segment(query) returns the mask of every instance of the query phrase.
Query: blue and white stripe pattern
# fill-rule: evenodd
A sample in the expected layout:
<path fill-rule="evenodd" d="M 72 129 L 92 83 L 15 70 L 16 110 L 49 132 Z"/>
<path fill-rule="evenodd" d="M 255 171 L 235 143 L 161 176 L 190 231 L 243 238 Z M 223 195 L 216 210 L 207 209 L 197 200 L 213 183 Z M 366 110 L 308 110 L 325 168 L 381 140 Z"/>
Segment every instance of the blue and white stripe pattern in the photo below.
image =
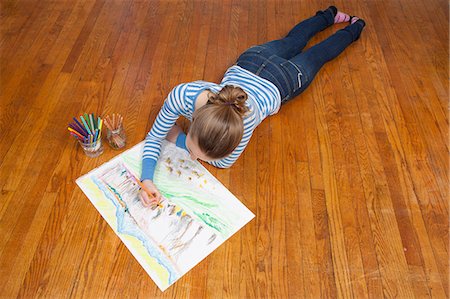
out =
<path fill-rule="evenodd" d="M 265 117 L 277 113 L 281 104 L 281 99 L 279 91 L 274 84 L 236 65 L 227 70 L 221 83 L 217 84 L 203 81 L 197 81 L 178 85 L 170 92 L 159 113 L 152 128 L 146 137 L 144 146 L 142 172 L 141 179 L 153 179 L 154 170 L 160 153 L 161 144 L 176 121 L 181 115 L 192 121 L 192 115 L 194 111 L 195 102 L 199 94 L 205 90 L 210 90 L 216 94 L 226 85 L 231 85 L 240 87 L 248 94 L 248 99 L 246 103 L 250 110 L 244 119 L 244 135 L 238 147 L 228 156 L 222 159 L 209 162 L 211 164 L 220 168 L 225 168 L 229 167 L 236 161 L 247 145 L 254 130 Z"/>

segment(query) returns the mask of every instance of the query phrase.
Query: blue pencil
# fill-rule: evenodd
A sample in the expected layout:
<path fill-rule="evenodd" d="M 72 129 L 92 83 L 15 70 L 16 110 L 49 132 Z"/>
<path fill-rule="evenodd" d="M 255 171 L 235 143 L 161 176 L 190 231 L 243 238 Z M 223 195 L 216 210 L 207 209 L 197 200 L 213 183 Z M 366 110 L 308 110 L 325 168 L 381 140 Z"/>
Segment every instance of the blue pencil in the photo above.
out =
<path fill-rule="evenodd" d="M 96 128 L 95 141 L 98 141 L 99 134 L 99 130 L 97 129 Z"/>

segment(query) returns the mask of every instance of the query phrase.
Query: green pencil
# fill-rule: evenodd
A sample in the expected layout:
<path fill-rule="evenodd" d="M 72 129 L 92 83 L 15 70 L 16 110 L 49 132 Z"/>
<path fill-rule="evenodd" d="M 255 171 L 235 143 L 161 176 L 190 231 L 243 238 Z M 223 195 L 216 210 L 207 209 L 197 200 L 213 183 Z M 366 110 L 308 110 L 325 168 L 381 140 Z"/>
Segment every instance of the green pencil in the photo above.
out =
<path fill-rule="evenodd" d="M 84 113 L 84 117 L 89 128 L 91 131 L 89 116 L 87 113 Z"/>
<path fill-rule="evenodd" d="M 89 134 L 92 134 L 88 125 L 86 121 L 83 117 L 84 116 L 80 116 L 81 119 Z"/>
<path fill-rule="evenodd" d="M 89 117 L 90 122 L 92 129 L 94 135 L 95 128 L 95 125 L 93 119 L 93 114 L 90 114 Z"/>

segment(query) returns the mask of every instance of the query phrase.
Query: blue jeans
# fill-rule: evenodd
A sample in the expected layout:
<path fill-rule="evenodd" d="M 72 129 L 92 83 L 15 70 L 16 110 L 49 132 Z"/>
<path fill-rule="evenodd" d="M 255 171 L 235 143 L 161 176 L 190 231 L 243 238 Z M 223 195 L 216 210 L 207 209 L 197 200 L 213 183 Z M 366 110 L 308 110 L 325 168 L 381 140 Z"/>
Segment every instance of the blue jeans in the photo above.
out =
<path fill-rule="evenodd" d="M 363 21 L 358 21 L 338 31 L 330 37 L 305 51 L 301 52 L 311 37 L 317 33 L 325 29 L 334 23 L 334 13 L 329 9 L 317 12 L 316 15 L 299 23 L 290 31 L 286 37 L 260 45 L 251 47 L 239 56 L 236 64 L 245 69 L 271 82 L 279 89 L 283 103 L 295 97 L 305 90 L 310 84 L 317 73 L 324 64 L 336 57 L 348 46 L 354 41 L 358 39 L 364 26 Z"/>

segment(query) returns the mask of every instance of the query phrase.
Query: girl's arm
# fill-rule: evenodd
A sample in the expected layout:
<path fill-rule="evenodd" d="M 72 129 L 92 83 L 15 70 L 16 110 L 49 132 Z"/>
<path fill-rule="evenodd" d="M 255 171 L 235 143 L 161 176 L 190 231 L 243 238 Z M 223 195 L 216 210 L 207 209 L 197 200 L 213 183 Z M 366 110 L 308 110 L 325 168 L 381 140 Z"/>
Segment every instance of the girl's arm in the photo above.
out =
<path fill-rule="evenodd" d="M 162 107 L 150 131 L 147 135 L 145 140 L 142 163 L 142 169 L 141 180 L 153 180 L 153 177 L 157 161 L 160 154 L 161 144 L 169 132 L 184 109 L 183 100 L 183 95 L 185 88 L 185 84 L 180 84 L 173 89 L 169 94 Z"/>

